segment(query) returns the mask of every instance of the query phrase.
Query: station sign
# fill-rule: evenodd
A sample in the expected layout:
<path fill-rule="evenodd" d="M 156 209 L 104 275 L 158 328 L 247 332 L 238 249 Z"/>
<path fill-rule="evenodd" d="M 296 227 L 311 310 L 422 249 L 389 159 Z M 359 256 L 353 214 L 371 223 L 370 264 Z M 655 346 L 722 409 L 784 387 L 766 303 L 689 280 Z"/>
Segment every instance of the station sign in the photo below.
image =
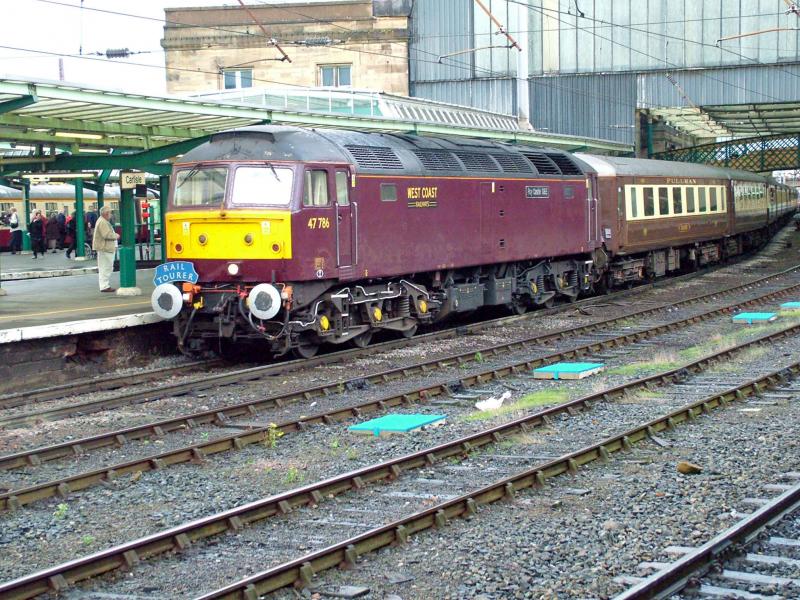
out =
<path fill-rule="evenodd" d="M 145 173 L 141 172 L 120 172 L 120 189 L 134 189 L 138 185 L 145 185 Z"/>

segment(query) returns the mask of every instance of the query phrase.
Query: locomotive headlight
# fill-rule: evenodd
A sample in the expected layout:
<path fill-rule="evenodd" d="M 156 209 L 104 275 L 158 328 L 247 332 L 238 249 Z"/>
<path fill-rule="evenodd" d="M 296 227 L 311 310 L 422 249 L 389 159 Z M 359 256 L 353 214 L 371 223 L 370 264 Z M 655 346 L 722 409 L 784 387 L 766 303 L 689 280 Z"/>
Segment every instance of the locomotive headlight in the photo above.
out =
<path fill-rule="evenodd" d="M 239 265 L 235 263 L 230 263 L 227 267 L 227 271 L 229 275 L 233 276 L 237 276 L 239 274 L 240 268 L 239 270 Z"/>
<path fill-rule="evenodd" d="M 180 313 L 183 302 L 182 294 L 174 284 L 170 283 L 163 283 L 156 287 L 151 296 L 151 304 L 154 312 L 159 316 L 165 319 L 172 319 Z"/>
<path fill-rule="evenodd" d="M 261 283 L 257 285 L 250 291 L 247 301 L 247 305 L 252 315 L 259 319 L 265 320 L 273 318 L 278 312 L 281 306 L 280 292 L 270 284 Z"/>

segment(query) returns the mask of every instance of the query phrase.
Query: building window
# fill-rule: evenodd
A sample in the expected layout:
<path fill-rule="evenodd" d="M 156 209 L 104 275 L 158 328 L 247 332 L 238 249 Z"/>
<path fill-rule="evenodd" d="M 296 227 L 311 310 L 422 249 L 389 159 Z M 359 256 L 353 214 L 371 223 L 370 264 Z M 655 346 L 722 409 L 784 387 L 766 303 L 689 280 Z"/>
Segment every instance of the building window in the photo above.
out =
<path fill-rule="evenodd" d="M 319 84 L 324 87 L 349 87 L 351 84 L 351 65 L 321 65 L 319 68 Z"/>
<path fill-rule="evenodd" d="M 224 89 L 229 89 L 250 88 L 253 84 L 253 69 L 237 69 L 235 70 L 223 70 Z"/>

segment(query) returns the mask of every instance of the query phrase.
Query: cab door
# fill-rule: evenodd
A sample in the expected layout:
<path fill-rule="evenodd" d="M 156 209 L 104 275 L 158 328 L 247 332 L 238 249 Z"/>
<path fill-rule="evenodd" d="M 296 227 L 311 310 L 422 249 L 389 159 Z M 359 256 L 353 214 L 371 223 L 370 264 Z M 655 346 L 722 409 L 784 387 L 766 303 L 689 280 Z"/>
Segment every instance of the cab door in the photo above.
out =
<path fill-rule="evenodd" d="M 350 201 L 349 192 L 350 173 L 345 169 L 337 168 L 334 172 L 334 182 L 336 221 L 335 228 L 338 275 L 341 280 L 351 279 L 355 278 L 355 245 L 357 241 L 354 234 L 354 220 L 353 206 Z"/>

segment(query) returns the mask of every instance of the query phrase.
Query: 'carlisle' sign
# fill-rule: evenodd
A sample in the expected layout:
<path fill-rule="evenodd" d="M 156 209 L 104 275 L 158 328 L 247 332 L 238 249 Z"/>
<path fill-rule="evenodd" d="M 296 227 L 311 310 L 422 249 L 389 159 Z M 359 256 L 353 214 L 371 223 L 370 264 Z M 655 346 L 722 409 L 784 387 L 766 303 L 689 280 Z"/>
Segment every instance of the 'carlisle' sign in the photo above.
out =
<path fill-rule="evenodd" d="M 177 282 L 184 282 L 197 283 L 199 276 L 194 267 L 193 263 L 186 261 L 175 261 L 158 265 L 155 270 L 154 279 L 154 284 L 157 286 L 164 283 Z"/>

